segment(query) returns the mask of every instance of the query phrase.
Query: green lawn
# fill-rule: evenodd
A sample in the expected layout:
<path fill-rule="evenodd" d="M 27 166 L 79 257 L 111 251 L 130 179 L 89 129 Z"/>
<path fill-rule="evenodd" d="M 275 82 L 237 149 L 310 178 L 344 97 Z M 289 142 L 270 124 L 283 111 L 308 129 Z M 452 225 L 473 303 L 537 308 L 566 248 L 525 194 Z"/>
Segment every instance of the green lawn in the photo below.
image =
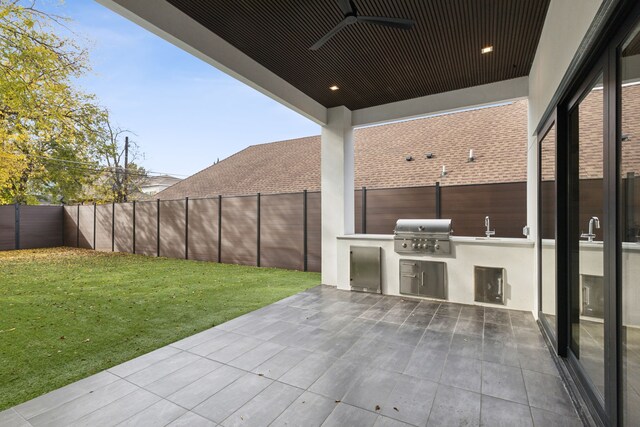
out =
<path fill-rule="evenodd" d="M 319 284 L 320 274 L 293 271 L 149 257 L 117 253 L 104 253 L 79 249 L 58 248 L 54 249 L 0 252 L 0 410 L 22 402 L 180 339 Z"/>

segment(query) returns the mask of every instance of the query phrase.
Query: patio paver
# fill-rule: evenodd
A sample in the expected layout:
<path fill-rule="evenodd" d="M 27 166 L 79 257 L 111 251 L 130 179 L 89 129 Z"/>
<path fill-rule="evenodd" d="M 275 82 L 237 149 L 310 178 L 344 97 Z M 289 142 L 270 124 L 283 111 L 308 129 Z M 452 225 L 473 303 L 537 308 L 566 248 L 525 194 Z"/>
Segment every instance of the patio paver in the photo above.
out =
<path fill-rule="evenodd" d="M 364 426 L 514 425 L 530 426 L 552 421 L 574 426 L 582 425 L 531 314 L 500 309 L 341 291 L 325 286 L 318 286 L 143 356 L 0 413 L 0 424 L 10 426 L 92 425 L 287 426 L 353 425 Z"/>

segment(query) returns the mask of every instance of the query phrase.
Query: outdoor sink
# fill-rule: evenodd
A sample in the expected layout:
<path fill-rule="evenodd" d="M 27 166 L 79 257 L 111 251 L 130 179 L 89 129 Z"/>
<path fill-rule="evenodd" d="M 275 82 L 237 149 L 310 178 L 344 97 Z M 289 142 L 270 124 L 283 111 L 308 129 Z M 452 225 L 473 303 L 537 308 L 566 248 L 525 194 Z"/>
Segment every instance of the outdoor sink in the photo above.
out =
<path fill-rule="evenodd" d="M 500 241 L 501 239 L 502 238 L 488 237 L 475 237 L 475 240 L 495 241 Z"/>

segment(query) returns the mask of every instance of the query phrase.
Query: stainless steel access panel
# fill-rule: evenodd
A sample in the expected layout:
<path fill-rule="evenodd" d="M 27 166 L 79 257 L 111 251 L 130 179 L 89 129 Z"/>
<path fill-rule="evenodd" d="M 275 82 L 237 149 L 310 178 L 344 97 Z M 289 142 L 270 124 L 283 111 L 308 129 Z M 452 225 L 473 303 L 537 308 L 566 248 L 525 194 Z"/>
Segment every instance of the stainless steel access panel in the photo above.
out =
<path fill-rule="evenodd" d="M 381 293 L 381 247 L 370 247 L 350 246 L 350 278 L 351 288 L 353 291 Z"/>
<path fill-rule="evenodd" d="M 475 298 L 473 299 L 477 302 L 500 304 L 504 305 L 505 269 L 497 267 L 474 266 Z"/>
<path fill-rule="evenodd" d="M 581 309 L 581 315 L 590 317 L 604 319 L 604 297 L 603 276 L 581 275 L 582 287 L 581 302 L 582 300 Z"/>
<path fill-rule="evenodd" d="M 433 261 L 407 260 L 400 260 L 400 294 L 414 295 L 442 299 L 447 299 L 447 288 L 446 263 Z"/>

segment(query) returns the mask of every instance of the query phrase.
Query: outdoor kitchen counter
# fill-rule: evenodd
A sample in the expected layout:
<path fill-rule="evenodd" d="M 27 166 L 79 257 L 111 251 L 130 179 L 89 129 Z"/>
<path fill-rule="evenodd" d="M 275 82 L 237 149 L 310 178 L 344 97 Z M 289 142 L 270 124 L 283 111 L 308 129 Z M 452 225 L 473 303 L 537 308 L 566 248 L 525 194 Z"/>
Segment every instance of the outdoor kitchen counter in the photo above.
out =
<path fill-rule="evenodd" d="M 338 289 L 350 290 L 350 246 L 381 247 L 381 278 L 383 294 L 394 295 L 401 295 L 399 291 L 399 259 L 438 261 L 446 263 L 448 301 L 459 303 L 495 306 L 494 304 L 482 304 L 474 301 L 474 266 L 505 268 L 505 308 L 533 311 L 536 288 L 534 284 L 534 241 L 527 239 L 493 237 L 489 238 L 459 236 L 451 237 L 451 255 L 436 255 L 432 254 L 418 255 L 397 254 L 394 250 L 394 236 L 390 234 L 355 234 L 338 237 Z"/>

